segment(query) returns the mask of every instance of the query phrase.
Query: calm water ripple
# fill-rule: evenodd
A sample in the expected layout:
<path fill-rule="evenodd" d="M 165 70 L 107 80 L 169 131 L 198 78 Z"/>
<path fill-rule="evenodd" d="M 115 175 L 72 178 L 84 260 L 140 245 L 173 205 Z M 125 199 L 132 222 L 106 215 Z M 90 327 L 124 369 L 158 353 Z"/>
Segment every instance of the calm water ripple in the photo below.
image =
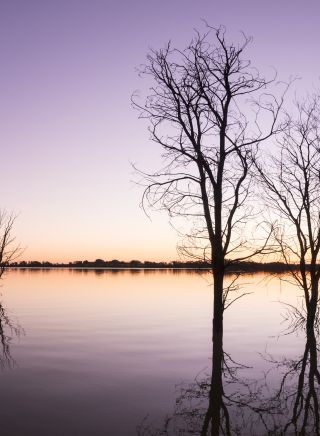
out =
<path fill-rule="evenodd" d="M 243 290 L 253 293 L 236 302 L 225 314 L 225 328 L 223 341 L 212 349 L 212 294 L 210 276 L 187 272 L 107 272 L 54 270 L 46 271 L 10 271 L 2 282 L 2 369 L 0 373 L 1 421 L 1 436 L 93 436 L 176 435 L 207 434 L 206 423 L 211 389 L 221 390 L 220 400 L 224 411 L 221 424 L 226 434 L 238 435 L 296 434 L 303 419 L 307 420 L 306 434 L 317 434 L 313 425 L 318 416 L 314 407 L 308 410 L 305 399 L 318 399 L 320 375 L 317 371 L 317 332 L 310 336 L 301 328 L 288 335 L 279 334 L 289 326 L 284 320 L 285 308 L 279 301 L 299 305 L 299 292 L 294 286 L 260 274 L 242 277 Z M 220 367 L 221 383 L 217 381 Z"/>

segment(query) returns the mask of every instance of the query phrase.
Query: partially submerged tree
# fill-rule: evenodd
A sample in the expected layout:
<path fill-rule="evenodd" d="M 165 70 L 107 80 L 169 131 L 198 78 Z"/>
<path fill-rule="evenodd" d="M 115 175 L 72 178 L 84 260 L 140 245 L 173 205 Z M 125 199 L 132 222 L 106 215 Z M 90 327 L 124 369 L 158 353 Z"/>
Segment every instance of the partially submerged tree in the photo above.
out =
<path fill-rule="evenodd" d="M 12 233 L 15 220 L 16 216 L 9 214 L 4 210 L 0 210 L 0 278 L 1 278 L 5 270 L 13 260 L 15 260 L 22 250 L 19 246 L 15 244 L 15 238 Z"/>
<path fill-rule="evenodd" d="M 319 261 L 320 257 L 320 116 L 320 96 L 315 94 L 296 104 L 297 116 L 288 115 L 288 127 L 278 138 L 278 147 L 267 160 L 264 154 L 264 164 L 260 163 L 256 164 L 261 180 L 266 188 L 264 194 L 274 218 L 277 217 L 277 224 L 275 228 L 275 238 L 280 250 L 282 258 L 288 265 L 295 281 L 303 291 L 307 315 L 306 319 L 307 327 L 312 329 L 314 325 L 318 308 L 320 271 Z"/>
<path fill-rule="evenodd" d="M 0 210 L 0 278 L 4 275 L 5 269 L 9 266 L 11 261 L 15 260 L 22 250 L 15 242 L 15 238 L 13 235 L 13 228 L 16 217 L 12 214 L 8 214 L 5 210 Z M 10 351 L 10 343 L 13 336 L 19 336 L 24 333 L 20 325 L 11 319 L 1 301 L 0 303 L 0 369 L 7 367 L 13 367 L 15 363 Z"/>
<path fill-rule="evenodd" d="M 153 85 L 143 105 L 134 98 L 134 106 L 140 110 L 141 117 L 149 120 L 151 139 L 163 149 L 164 167 L 151 174 L 142 173 L 147 181 L 143 201 L 167 210 L 172 217 L 185 217 L 192 226 L 192 230 L 185 233 L 188 237 L 188 244 L 184 246 L 182 253 L 211 262 L 214 280 L 214 332 L 223 332 L 223 312 L 227 304 L 227 295 L 230 288 L 224 290 L 224 275 L 229 264 L 264 251 L 267 246 L 250 248 L 245 230 L 252 211 L 248 201 L 251 181 L 250 170 L 252 159 L 260 142 L 269 138 L 278 130 L 277 120 L 283 101 L 282 96 L 278 99 L 265 91 L 274 79 L 266 80 L 242 56 L 250 40 L 244 36 L 242 44 L 236 45 L 227 43 L 224 28 L 210 29 L 202 36 L 198 32 L 187 48 L 182 51 L 172 48 L 170 42 L 164 49 L 154 50 L 148 55 L 147 64 L 140 71 L 142 75 L 151 78 Z"/>

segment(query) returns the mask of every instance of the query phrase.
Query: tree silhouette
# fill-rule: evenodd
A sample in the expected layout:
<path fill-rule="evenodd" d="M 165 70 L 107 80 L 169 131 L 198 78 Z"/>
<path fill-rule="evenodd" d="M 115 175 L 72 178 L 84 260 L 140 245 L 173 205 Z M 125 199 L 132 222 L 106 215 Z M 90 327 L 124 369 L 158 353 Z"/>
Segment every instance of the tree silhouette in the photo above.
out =
<path fill-rule="evenodd" d="M 217 29 L 210 28 L 204 35 L 197 33 L 187 48 L 183 51 L 173 48 L 169 42 L 164 49 L 151 51 L 147 58 L 147 64 L 140 69 L 141 75 L 152 81 L 153 85 L 144 103 L 140 104 L 136 94 L 133 98 L 134 106 L 140 110 L 140 116 L 148 120 L 151 139 L 162 148 L 164 164 L 161 169 L 152 173 L 142 173 L 146 187 L 143 196 L 143 204 L 166 209 L 170 216 L 187 218 L 189 229 L 184 231 L 185 241 L 181 249 L 184 255 L 211 262 L 214 284 L 214 332 L 223 332 L 223 312 L 228 304 L 227 297 L 233 287 L 224 288 L 224 277 L 226 269 L 234 262 L 250 258 L 256 254 L 265 252 L 267 248 L 266 242 L 258 248 L 249 242 L 244 231 L 253 212 L 248 202 L 251 192 L 252 179 L 250 173 L 253 158 L 259 144 L 274 135 L 280 128 L 277 121 L 283 102 L 283 94 L 278 98 L 265 91 L 274 79 L 267 80 L 242 57 L 250 40 L 244 36 L 241 45 L 228 44 L 224 27 Z"/>
<path fill-rule="evenodd" d="M 282 258 L 287 264 L 295 283 L 303 290 L 308 325 L 313 329 L 315 320 L 319 295 L 319 289 L 320 269 L 319 265 L 320 243 L 320 198 L 319 193 L 320 171 L 320 98 L 317 93 L 296 104 L 297 116 L 287 115 L 287 127 L 278 138 L 278 148 L 268 160 L 263 156 L 264 165 L 256 162 L 256 166 L 265 189 L 264 195 L 269 206 L 277 218 L 277 224 L 273 225 L 275 240 L 280 249 Z M 290 267 L 293 262 L 297 263 L 299 268 Z"/>
<path fill-rule="evenodd" d="M 12 233 L 15 220 L 16 216 L 9 214 L 4 210 L 0 210 L 0 278 L 1 278 L 5 270 L 9 265 L 11 261 L 15 260 L 21 252 L 21 248 L 15 244 L 15 238 Z"/>

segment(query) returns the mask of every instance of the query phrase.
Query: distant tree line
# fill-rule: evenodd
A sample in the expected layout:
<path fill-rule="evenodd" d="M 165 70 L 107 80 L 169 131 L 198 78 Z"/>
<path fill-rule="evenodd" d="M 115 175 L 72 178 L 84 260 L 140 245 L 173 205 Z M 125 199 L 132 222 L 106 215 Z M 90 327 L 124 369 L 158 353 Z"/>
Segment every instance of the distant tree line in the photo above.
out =
<path fill-rule="evenodd" d="M 110 268 L 129 269 L 137 268 L 140 269 L 189 269 L 197 271 L 200 270 L 211 270 L 212 266 L 209 262 L 193 261 L 173 261 L 169 262 L 141 261 L 137 260 L 123 261 L 115 259 L 111 260 L 97 259 L 93 261 L 84 260 L 84 261 L 79 260 L 66 263 L 58 263 L 46 261 L 28 261 L 12 262 L 7 267 L 14 268 L 76 268 L 89 269 L 102 268 L 106 269 Z M 243 261 L 234 264 L 230 272 L 256 272 L 263 271 L 279 273 L 288 271 L 291 269 L 297 269 L 299 265 L 291 264 L 290 266 L 285 263 L 277 262 L 262 263 L 250 261 L 245 262 Z"/>

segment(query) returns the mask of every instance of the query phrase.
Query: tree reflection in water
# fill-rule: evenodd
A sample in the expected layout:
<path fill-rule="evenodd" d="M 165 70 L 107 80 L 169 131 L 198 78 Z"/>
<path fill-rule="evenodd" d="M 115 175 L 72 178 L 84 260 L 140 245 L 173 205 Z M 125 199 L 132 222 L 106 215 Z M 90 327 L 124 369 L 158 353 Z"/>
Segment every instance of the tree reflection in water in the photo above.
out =
<path fill-rule="evenodd" d="M 137 432 L 139 436 L 194 435 L 242 435 L 257 434 L 255 430 L 258 423 L 263 421 L 266 410 L 259 403 L 261 393 L 256 382 L 240 377 L 241 370 L 249 367 L 234 361 L 231 356 L 223 351 L 223 333 L 214 335 L 213 342 L 212 363 L 211 374 L 199 377 L 191 384 L 179 387 L 179 391 L 174 412 L 166 418 L 163 424 L 159 427 L 149 423 L 147 418 L 138 428 Z"/>
<path fill-rule="evenodd" d="M 9 317 L 7 312 L 5 308 L 1 302 L 0 303 L 0 357 L 0 369 L 8 368 L 12 368 L 17 364 L 11 354 L 10 345 L 11 341 L 14 336 L 19 337 L 24 333 L 23 328 Z"/>
<path fill-rule="evenodd" d="M 163 423 L 157 426 L 147 418 L 138 426 L 136 433 L 140 436 L 197 435 L 201 436 L 236 435 L 242 436 L 293 435 L 297 436 L 312 435 L 320 435 L 319 424 L 319 397 L 320 375 L 317 364 L 319 348 L 316 341 L 319 336 L 318 316 L 311 326 L 308 314 L 304 316 L 295 309 L 294 317 L 295 321 L 291 326 L 290 333 L 296 333 L 297 328 L 305 330 L 305 346 L 303 354 L 297 358 L 285 358 L 276 359 L 269 355 L 262 356 L 269 368 L 265 376 L 258 380 L 251 380 L 241 376 L 241 372 L 248 367 L 234 361 L 230 355 L 223 351 L 223 339 L 222 334 L 213 336 L 212 369 L 211 374 L 198 377 L 192 384 L 179 386 L 174 412 L 166 418 Z M 279 381 L 274 387 L 274 374 Z"/>
<path fill-rule="evenodd" d="M 320 374 L 317 366 L 319 349 L 317 342 L 319 338 L 319 313 L 315 310 L 311 311 L 312 322 L 310 319 L 310 313 L 306 313 L 306 317 L 300 312 L 300 319 L 297 317 L 298 311 L 294 308 L 295 324 L 296 329 L 304 324 L 305 336 L 305 346 L 303 354 L 295 359 L 289 359 L 285 358 L 278 360 L 268 356 L 268 360 L 273 367 L 273 370 L 281 374 L 281 381 L 277 391 L 269 401 L 269 406 L 277 409 L 278 421 L 279 432 L 274 434 L 302 435 L 320 435 L 319 422 L 319 412 Z M 272 375 L 271 371 L 266 377 L 266 381 Z M 314 318 L 314 313 L 318 314 Z"/>

